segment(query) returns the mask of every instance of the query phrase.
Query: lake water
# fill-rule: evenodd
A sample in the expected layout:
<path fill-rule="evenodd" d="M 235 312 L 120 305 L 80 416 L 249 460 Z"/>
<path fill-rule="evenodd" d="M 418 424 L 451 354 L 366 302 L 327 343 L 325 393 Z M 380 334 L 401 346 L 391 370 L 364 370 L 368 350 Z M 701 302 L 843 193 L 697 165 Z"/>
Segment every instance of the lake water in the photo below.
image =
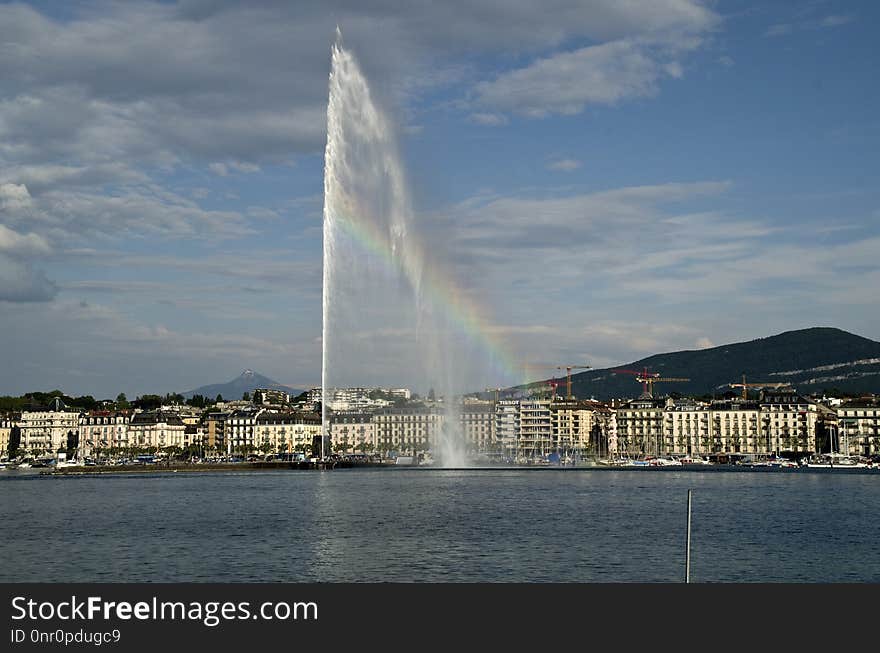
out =
<path fill-rule="evenodd" d="M 691 582 L 880 582 L 880 472 L 609 470 L 433 470 L 400 468 L 320 471 L 186 473 L 77 477 L 49 477 L 10 471 L 0 473 L 0 580 L 60 582 L 386 582 L 679 582 L 684 578 L 687 490 L 693 488 Z"/>

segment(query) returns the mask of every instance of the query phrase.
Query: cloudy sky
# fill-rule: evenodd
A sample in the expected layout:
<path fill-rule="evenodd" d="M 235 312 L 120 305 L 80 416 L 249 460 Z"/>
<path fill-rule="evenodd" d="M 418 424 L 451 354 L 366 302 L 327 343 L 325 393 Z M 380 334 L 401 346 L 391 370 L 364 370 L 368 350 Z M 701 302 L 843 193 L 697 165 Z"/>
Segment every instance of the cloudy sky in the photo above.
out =
<path fill-rule="evenodd" d="M 874 2 L 699 0 L 450 0 L 446 2 L 213 0 L 134 2 L 92 1 L 0 3 L 0 394 L 53 389 L 101 397 L 182 390 L 231 378 L 247 367 L 297 388 L 320 384 L 322 179 L 330 50 L 337 23 L 395 127 L 416 211 L 441 245 L 462 288 L 490 316 L 491 330 L 521 360 L 600 366 L 628 362 L 653 352 L 706 347 L 816 325 L 835 326 L 880 340 L 880 222 L 877 6 Z M 393 362 L 378 360 L 364 384 L 407 383 Z"/>

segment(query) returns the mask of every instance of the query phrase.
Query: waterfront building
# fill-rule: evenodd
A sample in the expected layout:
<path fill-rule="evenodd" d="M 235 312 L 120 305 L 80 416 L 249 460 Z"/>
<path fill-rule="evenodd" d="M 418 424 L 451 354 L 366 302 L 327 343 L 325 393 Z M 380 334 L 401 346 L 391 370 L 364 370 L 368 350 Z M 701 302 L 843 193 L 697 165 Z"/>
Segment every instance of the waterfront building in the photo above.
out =
<path fill-rule="evenodd" d="M 24 451 L 34 454 L 54 453 L 61 449 L 66 449 L 69 443 L 75 443 L 79 433 L 79 410 L 68 409 L 60 398 L 55 397 L 48 406 L 22 412 L 20 423 L 22 442 L 21 446 Z"/>
<path fill-rule="evenodd" d="M 525 462 L 548 455 L 555 450 L 552 439 L 553 431 L 551 404 L 551 399 L 524 399 L 519 401 L 519 437 L 517 445 L 517 461 Z"/>
<path fill-rule="evenodd" d="M 520 429 L 520 401 L 513 399 L 495 401 L 494 420 L 494 434 L 499 446 L 507 459 L 512 461 L 516 458 Z"/>
<path fill-rule="evenodd" d="M 232 413 L 227 411 L 221 411 L 217 412 L 210 412 L 203 418 L 204 444 L 209 450 L 220 451 L 224 451 L 226 448 L 227 437 L 226 436 L 226 428 L 228 420 Z"/>
<path fill-rule="evenodd" d="M 372 413 L 353 412 L 349 413 L 334 413 L 329 416 L 329 435 L 336 451 L 348 453 L 356 452 L 365 453 L 375 451 L 378 445 L 377 432 L 377 423 L 372 420 Z"/>
<path fill-rule="evenodd" d="M 816 436 L 817 426 L 822 413 L 817 403 L 799 395 L 793 389 L 781 389 L 776 391 L 762 393 L 760 402 L 761 420 L 763 429 L 761 446 L 766 446 L 766 451 L 818 452 Z"/>
<path fill-rule="evenodd" d="M 837 436 L 835 442 L 835 451 L 849 455 L 859 455 L 870 456 L 880 453 L 880 400 L 875 397 L 852 400 L 841 405 L 837 410 Z"/>
<path fill-rule="evenodd" d="M 461 427 L 460 432 L 469 449 L 475 452 L 484 452 L 493 450 L 496 440 L 494 435 L 495 419 L 495 408 L 492 402 L 483 401 L 481 402 L 470 402 L 462 405 L 459 417 Z"/>
<path fill-rule="evenodd" d="M 620 455 L 626 455 L 632 457 L 642 455 L 659 455 L 663 446 L 663 434 L 664 412 L 666 401 L 662 399 L 646 398 L 641 398 L 625 402 L 616 408 L 616 452 Z"/>
<path fill-rule="evenodd" d="M 11 417 L 4 416 L 0 416 L 0 458 L 4 459 L 7 457 L 12 428 L 16 426 L 15 423 Z"/>
<path fill-rule="evenodd" d="M 378 450 L 386 452 L 395 450 L 412 451 L 425 451 L 438 444 L 443 418 L 442 412 L 436 408 L 420 406 L 410 406 L 398 408 L 386 408 L 374 414 L 373 419 L 376 425 L 376 437 Z"/>
<path fill-rule="evenodd" d="M 159 409 L 152 411 L 145 411 L 134 413 L 128 425 L 128 446 L 160 449 L 165 447 L 174 446 L 182 448 L 186 446 L 185 433 L 186 426 L 180 416 L 175 413 Z"/>
<path fill-rule="evenodd" d="M 81 455 L 92 455 L 95 450 L 124 447 L 128 445 L 128 426 L 132 418 L 128 411 L 113 411 L 101 410 L 80 414 L 79 419 L 80 445 Z"/>
<path fill-rule="evenodd" d="M 265 409 L 255 409 L 253 406 L 233 411 L 227 421 L 226 429 L 227 441 L 227 453 L 237 452 L 242 453 L 256 448 L 255 435 L 256 421 L 258 416 L 263 413 Z"/>
<path fill-rule="evenodd" d="M 661 453 L 666 454 L 670 453 L 703 456 L 713 451 L 711 433 L 712 435 L 711 412 L 706 404 L 688 399 L 674 401 L 669 399 L 666 403 L 663 416 L 663 440 Z"/>
<path fill-rule="evenodd" d="M 762 427 L 761 408 L 758 403 L 736 399 L 712 402 L 708 411 L 708 439 L 703 429 L 705 422 L 705 414 L 700 414 L 700 431 L 696 449 L 692 449 L 692 453 L 703 455 L 717 453 L 769 454 L 771 450 L 769 440 Z"/>
<path fill-rule="evenodd" d="M 581 457 L 591 452 L 596 453 L 602 440 L 602 422 L 597 418 L 598 402 L 592 402 L 572 400 L 560 400 L 551 402 L 552 447 L 564 457 Z"/>
<path fill-rule="evenodd" d="M 255 416 L 254 446 L 257 450 L 267 453 L 287 453 L 295 451 L 305 451 L 313 442 L 313 437 L 322 435 L 321 415 L 314 413 L 261 411 Z"/>

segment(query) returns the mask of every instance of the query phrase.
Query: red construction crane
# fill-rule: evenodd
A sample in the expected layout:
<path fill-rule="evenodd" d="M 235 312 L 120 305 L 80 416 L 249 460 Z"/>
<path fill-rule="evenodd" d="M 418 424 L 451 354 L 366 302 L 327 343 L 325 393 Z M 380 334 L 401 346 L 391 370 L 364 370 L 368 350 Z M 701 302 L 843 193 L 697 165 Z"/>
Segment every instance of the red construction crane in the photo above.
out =
<path fill-rule="evenodd" d="M 647 380 L 649 378 L 656 378 L 660 377 L 660 373 L 653 373 L 649 372 L 646 366 L 643 371 L 639 371 L 626 369 L 615 369 L 611 371 L 614 373 L 621 373 L 633 375 L 637 377 L 637 380 L 643 384 L 643 394 L 649 394 L 649 388 Z"/>
<path fill-rule="evenodd" d="M 648 372 L 647 366 L 641 373 L 633 370 L 619 369 L 611 370 L 614 372 L 626 373 L 635 375 L 638 382 L 642 383 L 643 387 L 643 396 L 653 397 L 653 384 L 659 382 L 688 382 L 691 378 L 677 377 L 663 377 L 657 372 Z"/>

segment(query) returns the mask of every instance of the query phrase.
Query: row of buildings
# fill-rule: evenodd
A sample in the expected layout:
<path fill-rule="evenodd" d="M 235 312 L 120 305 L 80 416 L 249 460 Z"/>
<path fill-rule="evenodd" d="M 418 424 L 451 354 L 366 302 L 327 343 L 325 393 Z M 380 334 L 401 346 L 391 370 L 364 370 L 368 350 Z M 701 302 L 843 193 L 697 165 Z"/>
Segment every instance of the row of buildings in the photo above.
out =
<path fill-rule="evenodd" d="M 453 408 L 440 402 L 409 402 L 370 410 L 328 410 L 328 434 L 336 452 L 415 452 L 432 450 L 445 439 L 456 440 L 473 453 L 490 453 L 509 460 L 526 461 L 554 454 L 570 456 L 757 454 L 830 451 L 866 455 L 880 454 L 880 402 L 873 397 L 833 406 L 783 390 L 764 393 L 757 400 L 728 399 L 709 402 L 649 398 L 607 402 L 549 399 L 467 400 Z M 66 408 L 57 398 L 50 406 L 0 418 L 0 446 L 5 453 L 12 439 L 21 451 L 34 454 L 76 449 L 82 454 L 129 447 L 152 449 L 198 447 L 217 452 L 286 452 L 307 450 L 323 433 L 320 413 L 241 401 L 205 412 L 188 406 L 171 406 L 149 411 L 80 411 Z"/>

